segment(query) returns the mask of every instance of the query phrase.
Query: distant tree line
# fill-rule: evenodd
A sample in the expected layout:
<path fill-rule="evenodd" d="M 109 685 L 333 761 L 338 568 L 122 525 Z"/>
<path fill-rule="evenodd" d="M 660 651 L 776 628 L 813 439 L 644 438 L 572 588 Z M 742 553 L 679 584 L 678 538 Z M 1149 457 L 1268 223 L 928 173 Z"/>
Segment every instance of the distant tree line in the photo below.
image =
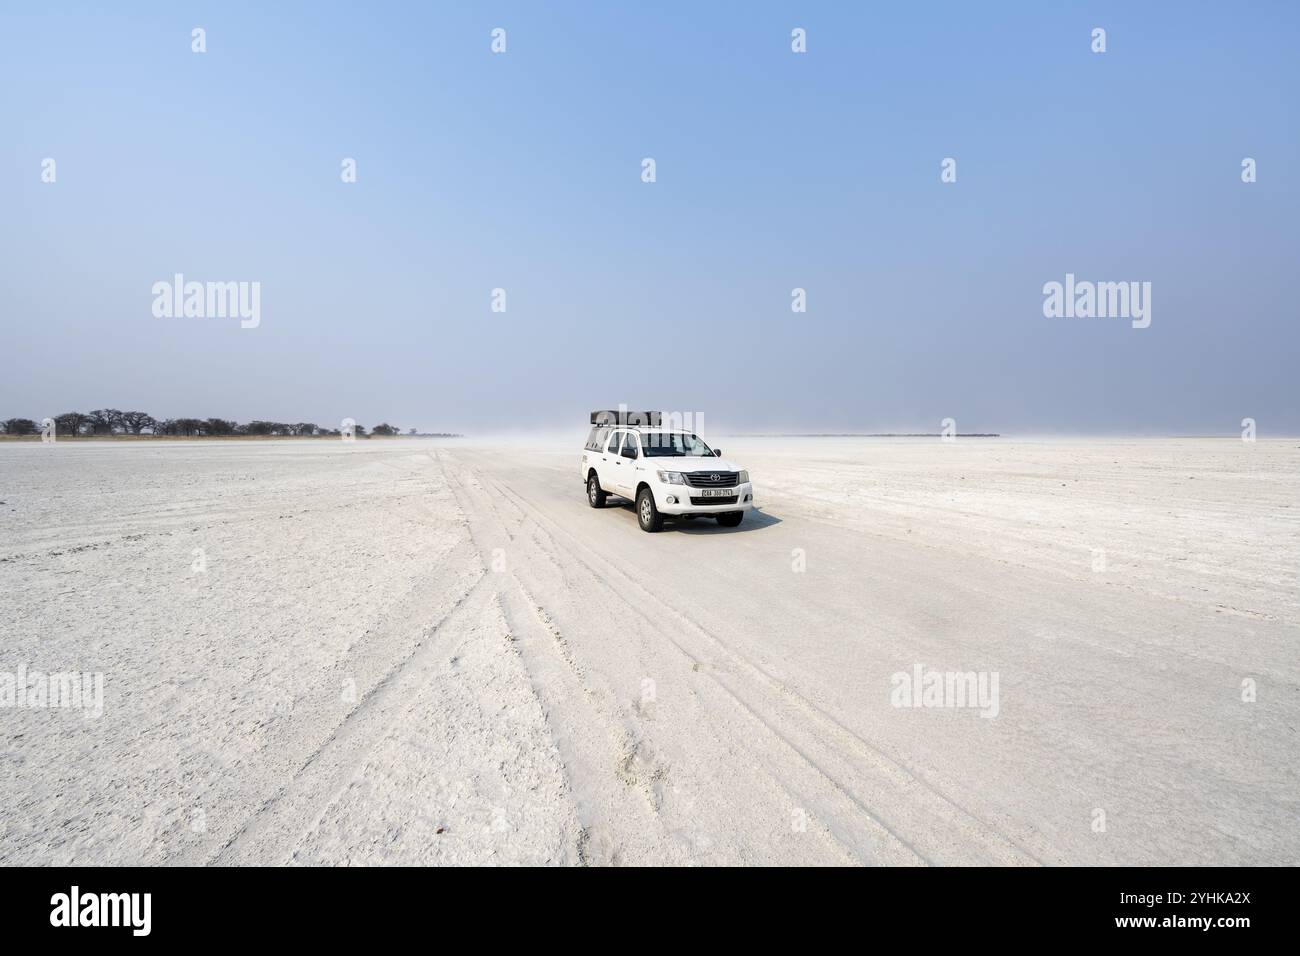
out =
<path fill-rule="evenodd" d="M 87 413 L 69 412 L 54 417 L 56 435 L 73 436 L 149 435 L 195 437 L 234 436 L 341 436 L 340 429 L 323 428 L 314 423 L 286 423 L 257 420 L 243 423 L 217 418 L 179 418 L 157 419 L 145 412 L 98 409 Z M 0 432 L 14 436 L 34 435 L 40 432 L 41 426 L 37 421 L 25 418 L 0 419 Z M 399 428 L 382 422 L 370 432 L 375 436 L 390 436 L 399 434 Z M 355 425 L 355 437 L 368 437 L 364 425 Z"/>

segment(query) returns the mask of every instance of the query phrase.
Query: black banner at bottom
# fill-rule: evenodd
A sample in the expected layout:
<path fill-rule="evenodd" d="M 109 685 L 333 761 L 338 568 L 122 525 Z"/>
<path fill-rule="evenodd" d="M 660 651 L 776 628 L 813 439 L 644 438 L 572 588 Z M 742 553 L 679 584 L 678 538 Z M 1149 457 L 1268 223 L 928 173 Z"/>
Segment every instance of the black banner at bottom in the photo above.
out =
<path fill-rule="evenodd" d="M 819 938 L 827 932 L 914 933 L 919 940 L 977 931 L 989 941 L 1055 938 L 1225 945 L 1270 939 L 1288 924 L 1294 871 L 1282 869 L 1158 869 L 700 870 L 540 873 L 536 870 L 12 868 L 0 870 L 0 906 L 7 943 L 53 941 L 73 934 L 80 943 L 114 938 L 119 942 L 284 940 L 296 943 L 374 943 L 376 933 L 462 932 L 473 924 L 532 940 L 617 920 L 629 929 L 654 935 L 671 928 L 736 942 L 785 927 Z"/>

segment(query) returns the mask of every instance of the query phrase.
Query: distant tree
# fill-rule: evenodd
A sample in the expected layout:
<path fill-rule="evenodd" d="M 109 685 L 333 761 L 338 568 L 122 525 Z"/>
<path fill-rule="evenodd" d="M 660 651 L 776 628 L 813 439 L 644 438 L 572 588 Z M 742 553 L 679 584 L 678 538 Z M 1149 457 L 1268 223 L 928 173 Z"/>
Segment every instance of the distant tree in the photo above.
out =
<path fill-rule="evenodd" d="M 174 421 L 179 435 L 188 437 L 201 436 L 204 432 L 204 421 L 196 418 L 179 418 Z"/>
<path fill-rule="evenodd" d="M 58 435 L 72 436 L 79 435 L 88 426 L 89 420 L 85 414 L 77 412 L 69 412 L 55 417 L 56 430 Z"/>
<path fill-rule="evenodd" d="M 295 434 L 302 436 L 312 436 L 318 431 L 317 426 L 313 423 L 297 423 L 294 427 Z"/>
<path fill-rule="evenodd" d="M 399 429 L 386 423 L 382 423 L 374 427 L 372 434 L 382 436 L 392 436 L 399 433 Z"/>
<path fill-rule="evenodd" d="M 226 436 L 236 434 L 237 425 L 234 421 L 219 419 L 221 418 L 209 418 L 204 423 L 204 433 L 208 435 L 219 436 Z"/>
<path fill-rule="evenodd" d="M 366 433 L 366 428 L 359 424 L 354 425 L 354 437 L 361 438 L 368 437 Z"/>
<path fill-rule="evenodd" d="M 118 409 L 99 409 L 87 413 L 91 433 L 96 434 L 111 434 L 125 427 L 122 414 Z"/>
<path fill-rule="evenodd" d="M 36 434 L 38 429 L 35 421 L 23 418 L 13 418 L 4 421 L 4 430 L 7 434 L 14 435 L 27 435 Z"/>
<path fill-rule="evenodd" d="M 417 435 L 417 430 L 413 427 L 408 429 L 408 435 L 413 436 Z"/>
<path fill-rule="evenodd" d="M 123 429 L 131 434 L 138 435 L 146 428 L 151 429 L 158 423 L 147 413 L 135 411 L 120 412 L 120 421 Z"/>
<path fill-rule="evenodd" d="M 111 425 L 107 414 L 107 410 L 93 410 L 87 414 L 88 433 L 93 434 L 103 434 L 111 432 Z"/>
<path fill-rule="evenodd" d="M 244 427 L 244 432 L 249 435 L 268 436 L 286 436 L 294 434 L 296 426 L 285 423 L 254 420 Z"/>

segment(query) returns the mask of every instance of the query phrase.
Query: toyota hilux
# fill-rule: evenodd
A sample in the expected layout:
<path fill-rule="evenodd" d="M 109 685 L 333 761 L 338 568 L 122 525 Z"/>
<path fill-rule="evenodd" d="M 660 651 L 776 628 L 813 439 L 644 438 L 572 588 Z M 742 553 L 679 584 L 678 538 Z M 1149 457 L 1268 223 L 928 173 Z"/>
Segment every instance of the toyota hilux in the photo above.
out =
<path fill-rule="evenodd" d="M 754 507 L 753 490 L 748 473 L 690 431 L 662 427 L 660 413 L 599 411 L 591 413 L 591 429 L 581 458 L 581 473 L 590 507 L 603 508 L 612 494 L 633 501 L 639 523 L 644 532 L 661 531 L 665 516 L 686 518 L 713 517 L 724 527 L 738 527 L 747 511 Z"/>

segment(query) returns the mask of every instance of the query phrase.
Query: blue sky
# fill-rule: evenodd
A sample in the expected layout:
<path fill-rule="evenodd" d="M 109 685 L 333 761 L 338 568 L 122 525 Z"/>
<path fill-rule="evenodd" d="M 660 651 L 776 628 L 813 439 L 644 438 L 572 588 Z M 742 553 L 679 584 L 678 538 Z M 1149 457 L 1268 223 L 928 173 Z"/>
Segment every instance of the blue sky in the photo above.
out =
<path fill-rule="evenodd" d="M 581 423 L 590 409 L 618 405 L 689 410 L 730 429 L 931 430 L 952 416 L 962 431 L 1237 434 L 1242 417 L 1256 417 L 1261 435 L 1300 432 L 1298 294 L 1300 5 L 1292 4 L 484 4 L 131 4 L 129 13 L 55 2 L 0 11 L 0 209 L 4 209 L 0 293 L 6 348 L 0 419 L 110 406 L 175 416 L 378 422 L 471 431 Z M 261 282 L 261 325 L 243 330 L 235 320 L 153 317 L 151 285 L 178 272 L 193 280 Z M 1043 317 L 1041 286 L 1070 272 L 1085 280 L 1152 282 L 1152 323 Z M 808 53 L 790 52 L 791 28 L 807 29 Z M 191 53 L 190 30 L 207 29 L 207 53 Z M 492 28 L 507 30 L 507 53 L 490 53 Z M 1240 162 L 1257 159 L 1258 183 L 1241 183 Z M 792 288 L 807 289 L 808 312 L 791 313 Z M 957 159 L 957 183 L 939 182 L 944 157 Z M 340 181 L 342 158 L 357 159 L 358 182 Z M 1106 28 L 1107 52 L 1091 53 L 1090 32 Z M 506 289 L 507 312 L 490 311 L 491 289 Z M 57 160 L 57 182 L 41 183 L 43 158 Z M 657 182 L 641 182 L 642 158 L 656 159 Z"/>

